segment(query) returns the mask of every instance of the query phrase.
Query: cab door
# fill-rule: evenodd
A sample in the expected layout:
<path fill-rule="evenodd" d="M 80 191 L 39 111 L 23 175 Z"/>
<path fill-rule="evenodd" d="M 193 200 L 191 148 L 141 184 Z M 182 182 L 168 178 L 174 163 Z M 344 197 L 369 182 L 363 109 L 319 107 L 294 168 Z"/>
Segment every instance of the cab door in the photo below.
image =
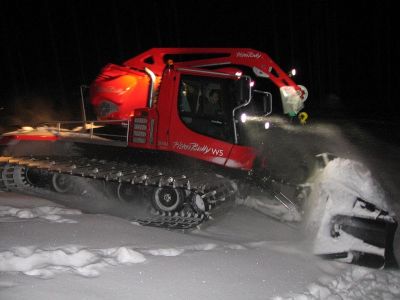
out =
<path fill-rule="evenodd" d="M 233 143 L 233 126 L 232 124 L 229 89 L 231 85 L 230 79 L 214 76 L 199 74 L 192 72 L 182 72 L 177 75 L 175 85 L 176 95 L 173 97 L 174 101 L 172 104 L 168 143 L 171 151 L 214 163 L 221 165 L 225 165 L 232 149 Z M 216 110 L 221 110 L 221 114 L 216 114 L 212 115 L 205 112 L 204 108 L 210 94 L 213 90 L 219 90 L 221 98 L 221 103 L 215 106 Z"/>

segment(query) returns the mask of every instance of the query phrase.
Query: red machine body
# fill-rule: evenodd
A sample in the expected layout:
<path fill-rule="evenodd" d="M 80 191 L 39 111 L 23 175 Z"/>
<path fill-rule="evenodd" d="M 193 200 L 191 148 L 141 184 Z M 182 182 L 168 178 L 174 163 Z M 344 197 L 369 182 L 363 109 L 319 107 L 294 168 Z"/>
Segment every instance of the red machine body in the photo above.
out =
<path fill-rule="evenodd" d="M 300 111 L 307 96 L 307 92 L 305 88 L 296 84 L 267 54 L 256 50 L 244 48 L 154 48 L 126 61 L 123 65 L 107 64 L 90 87 L 90 101 L 95 110 L 99 122 L 127 127 L 125 143 L 119 144 L 109 144 L 139 149 L 172 152 L 227 167 L 243 170 L 251 170 L 259 150 L 246 144 L 240 134 L 241 118 L 240 114 L 252 116 L 261 119 L 268 114 L 266 110 L 267 98 L 271 96 L 270 92 L 259 90 L 264 87 L 260 82 L 265 81 L 274 84 L 280 91 L 284 112 L 293 115 Z M 93 130 L 85 124 L 84 129 L 91 130 L 90 134 L 70 132 L 66 132 L 61 126 L 72 122 L 60 122 L 52 129 L 44 132 L 24 130 L 3 135 L 0 144 L 5 145 L 16 143 L 23 140 L 42 141 L 71 140 L 71 136 L 80 143 L 108 143 L 107 138 L 101 137 L 93 142 Z M 204 111 L 204 102 L 213 90 L 217 90 L 221 98 L 220 104 L 221 116 L 207 115 Z M 259 111 L 260 103 L 265 107 Z"/>
<path fill-rule="evenodd" d="M 128 141 L 128 147 L 170 151 L 232 168 L 251 170 L 256 154 L 256 150 L 237 141 L 235 128 L 228 130 L 230 137 L 221 138 L 218 134 L 209 133 L 205 128 L 214 126 L 236 127 L 233 109 L 251 99 L 242 99 L 241 103 L 234 103 L 234 96 L 225 100 L 224 106 L 228 116 L 223 121 L 198 115 L 194 112 L 201 104 L 192 99 L 187 108 L 182 110 L 183 100 L 190 92 L 199 99 L 204 98 L 211 88 L 226 89 L 225 98 L 229 98 L 227 93 L 244 74 L 243 68 L 252 71 L 256 77 L 270 79 L 280 90 L 290 88 L 292 93 L 289 97 L 296 97 L 298 108 L 306 97 L 304 88 L 295 84 L 293 80 L 265 53 L 247 48 L 154 48 L 127 61 L 121 66 L 110 64 L 105 67 L 91 86 L 91 102 L 94 107 L 99 120 L 129 120 L 130 126 Z M 253 81 L 248 81 L 249 85 L 258 84 Z M 197 120 L 199 124 L 193 124 Z"/>

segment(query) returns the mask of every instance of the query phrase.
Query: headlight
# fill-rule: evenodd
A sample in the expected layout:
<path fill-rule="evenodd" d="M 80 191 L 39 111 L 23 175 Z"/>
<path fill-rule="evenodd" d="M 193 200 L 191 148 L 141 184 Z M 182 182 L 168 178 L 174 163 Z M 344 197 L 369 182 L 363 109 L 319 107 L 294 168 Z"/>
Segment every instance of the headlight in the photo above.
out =
<path fill-rule="evenodd" d="M 247 120 L 247 116 L 244 112 L 242 115 L 241 113 L 240 119 L 242 123 L 245 123 Z"/>

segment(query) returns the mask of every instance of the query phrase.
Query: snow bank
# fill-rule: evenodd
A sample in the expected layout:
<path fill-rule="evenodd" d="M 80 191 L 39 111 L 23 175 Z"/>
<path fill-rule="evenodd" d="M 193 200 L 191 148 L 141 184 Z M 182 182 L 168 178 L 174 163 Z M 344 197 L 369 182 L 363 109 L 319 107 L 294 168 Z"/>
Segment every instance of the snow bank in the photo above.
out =
<path fill-rule="evenodd" d="M 7 206 L 0 206 L 0 222 L 12 221 L 16 219 L 32 219 L 37 218 L 46 220 L 50 222 L 57 223 L 76 223 L 77 221 L 71 219 L 63 218 L 62 215 L 80 215 L 82 211 L 74 209 L 68 209 L 59 207 L 49 206 L 43 206 L 32 208 L 18 208 Z"/>
<path fill-rule="evenodd" d="M 317 282 L 310 284 L 304 292 L 287 296 L 279 296 L 272 298 L 275 300 L 306 300 L 317 299 L 322 300 L 327 299 L 331 300 L 352 299 L 367 299 L 376 300 L 385 299 L 387 300 L 400 298 L 400 271 L 383 271 L 373 270 L 363 267 L 353 266 L 338 276 L 332 276 L 326 275 Z"/>
<path fill-rule="evenodd" d="M 33 246 L 29 247 L 15 247 L 7 251 L 0 252 L 0 272 L 21 272 L 27 275 L 43 278 L 52 278 L 56 273 L 65 272 L 71 272 L 86 277 L 94 277 L 99 275 L 99 270 L 109 265 L 141 263 L 146 261 L 145 257 L 140 253 L 128 247 L 123 247 L 104 249 L 92 249 L 82 248 L 75 246 L 67 246 L 54 249 L 42 249 Z"/>
<path fill-rule="evenodd" d="M 353 160 L 340 158 L 336 158 L 327 163 L 325 168 L 320 171 L 312 180 L 313 188 L 314 193 L 310 197 L 309 202 L 313 205 L 320 204 L 318 198 L 325 197 L 335 198 L 335 205 L 330 208 L 333 213 L 343 213 L 348 212 L 350 207 L 354 204 L 354 199 L 358 197 L 368 202 L 373 204 L 382 209 L 388 210 L 387 202 L 385 198 L 385 193 L 379 184 L 374 178 L 371 172 L 361 163 Z M 340 197 L 336 194 L 340 193 Z"/>
<path fill-rule="evenodd" d="M 179 249 L 172 248 L 168 249 L 160 249 L 148 250 L 147 252 L 151 254 L 151 255 L 158 256 L 177 256 L 183 253 L 184 251 L 184 249 Z"/>
<path fill-rule="evenodd" d="M 236 204 L 245 206 L 256 210 L 266 215 L 280 220 L 280 221 L 295 222 L 301 221 L 302 218 L 300 212 L 294 207 L 288 206 L 285 202 L 285 204 L 275 199 L 272 199 L 266 196 L 260 197 L 249 196 L 243 199 L 238 198 L 236 201 Z"/>

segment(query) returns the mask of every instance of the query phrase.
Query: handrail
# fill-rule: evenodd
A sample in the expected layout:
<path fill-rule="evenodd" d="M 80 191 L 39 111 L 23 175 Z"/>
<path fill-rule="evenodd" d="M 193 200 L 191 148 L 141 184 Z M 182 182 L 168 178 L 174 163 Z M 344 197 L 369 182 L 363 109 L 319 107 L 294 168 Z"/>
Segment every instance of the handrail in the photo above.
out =
<path fill-rule="evenodd" d="M 107 139 L 113 138 L 117 138 L 121 141 L 128 143 L 130 125 L 127 119 L 122 120 L 104 120 L 92 121 L 86 122 L 82 128 L 78 131 L 75 131 L 72 129 L 65 128 L 66 125 L 82 125 L 82 121 L 52 121 L 41 123 L 40 122 L 39 126 L 54 126 L 58 134 L 67 133 L 84 134 L 88 134 L 88 139 L 93 139 L 96 137 L 102 137 Z M 103 133 L 95 132 L 96 125 L 100 125 L 107 124 L 112 124 L 119 124 L 126 130 L 124 134 L 119 134 Z"/>
<path fill-rule="evenodd" d="M 86 117 L 85 102 L 83 89 L 88 89 L 90 87 L 86 85 L 81 85 L 80 87 L 81 103 L 81 107 L 82 119 L 84 129 L 86 126 L 86 121 L 87 121 Z"/>

